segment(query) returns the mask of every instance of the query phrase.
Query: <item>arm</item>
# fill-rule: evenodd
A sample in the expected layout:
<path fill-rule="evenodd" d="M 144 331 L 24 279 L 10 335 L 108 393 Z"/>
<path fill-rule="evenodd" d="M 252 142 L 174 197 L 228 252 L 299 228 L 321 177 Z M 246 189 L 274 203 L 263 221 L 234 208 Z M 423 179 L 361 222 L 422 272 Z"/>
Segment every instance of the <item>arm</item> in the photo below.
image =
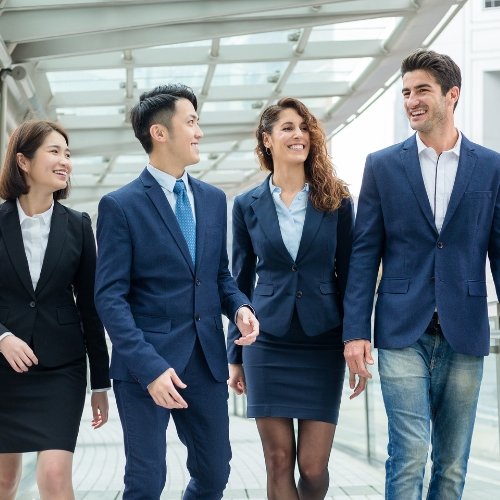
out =
<path fill-rule="evenodd" d="M 232 218 L 233 235 L 232 250 L 232 268 L 234 277 L 239 290 L 252 300 L 256 276 L 255 270 L 256 266 L 256 257 L 253 251 L 253 246 L 244 219 L 239 199 L 236 198 L 233 205 Z M 234 326 L 230 326 L 228 334 L 227 349 L 229 362 L 232 364 L 242 364 L 242 351 L 241 346 L 237 345 L 238 331 Z"/>
<path fill-rule="evenodd" d="M 337 238 L 337 245 L 335 259 L 335 272 L 340 291 L 342 301 L 345 294 L 347 283 L 348 271 L 352 247 L 354 223 L 354 214 L 352 198 L 345 198 L 342 203 L 338 213 Z"/>
<path fill-rule="evenodd" d="M 492 274 L 498 299 L 500 300 L 500 190 L 497 194 L 495 203 L 493 219 L 488 246 L 488 256 L 490 263 L 490 267 Z"/>
<path fill-rule="evenodd" d="M 366 364 L 372 364 L 373 360 L 371 356 L 371 323 L 375 286 L 383 248 L 385 231 L 384 227 L 380 196 L 373 171 L 372 158 L 369 154 L 366 163 L 358 205 L 354 235 L 353 247 L 350 260 L 348 281 L 344 301 L 344 315 L 343 338 L 346 343 L 344 353 L 350 374 L 350 386 L 354 391 L 353 398 L 363 391 L 367 379 L 372 377 L 366 368 Z M 359 379 L 356 385 L 356 375 Z"/>
<path fill-rule="evenodd" d="M 146 391 L 147 386 L 170 368 L 169 363 L 159 355 L 153 346 L 145 340 L 143 332 L 136 326 L 128 300 L 132 268 L 133 247 L 132 236 L 127 219 L 121 207 L 115 199 L 108 195 L 100 200 L 97 227 L 98 256 L 97 260 L 95 294 L 95 306 L 113 344 L 113 348 L 124 361 L 128 368 L 130 373 Z"/>
<path fill-rule="evenodd" d="M 96 311 L 93 297 L 94 291 L 96 256 L 95 241 L 90 218 L 85 212 L 82 216 L 82 224 L 83 242 L 79 266 L 74 278 L 74 292 L 76 300 L 76 304 L 80 314 L 84 338 L 89 361 L 91 384 L 92 389 L 99 389 L 112 387 L 109 377 L 109 358 L 103 326 Z"/>

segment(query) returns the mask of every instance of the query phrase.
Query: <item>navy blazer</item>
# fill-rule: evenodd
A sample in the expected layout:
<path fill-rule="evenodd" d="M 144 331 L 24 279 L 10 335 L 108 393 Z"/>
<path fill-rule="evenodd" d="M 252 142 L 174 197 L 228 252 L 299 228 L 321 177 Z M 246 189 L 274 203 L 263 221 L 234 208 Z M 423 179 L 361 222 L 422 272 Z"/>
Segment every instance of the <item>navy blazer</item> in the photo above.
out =
<path fill-rule="evenodd" d="M 7 201 L 0 206 L 0 334 L 10 331 L 31 346 L 41 366 L 50 367 L 60 366 L 84 357 L 88 353 L 92 389 L 111 387 L 108 372 L 109 360 L 103 327 L 94 306 L 93 296 L 95 265 L 95 242 L 88 214 L 77 212 L 55 201 L 51 221 L 49 237 L 39 280 L 35 290 L 32 283 L 23 241 L 16 201 Z M 8 364 L 4 357 L 0 355 L 0 363 Z"/>
<path fill-rule="evenodd" d="M 485 270 L 486 255 L 488 255 L 498 296 L 500 280 L 500 154 L 473 143 L 462 136 L 459 162 L 455 181 L 441 232 L 437 231 L 421 172 L 415 135 L 402 143 L 369 155 L 367 158 L 357 212 L 354 241 L 345 300 L 344 339 L 371 339 L 371 319 L 374 293 L 380 261 L 382 261 L 382 272 L 375 312 L 374 346 L 382 348 L 401 348 L 411 345 L 424 333 L 437 307 L 444 336 L 456 352 L 479 356 L 489 354 L 489 332 Z"/>
<path fill-rule="evenodd" d="M 275 205 L 269 187 L 269 176 L 262 184 L 235 199 L 233 209 L 233 274 L 241 291 L 250 297 L 258 315 L 261 331 L 283 337 L 289 329 L 295 307 L 299 320 L 305 333 L 310 336 L 316 336 L 342 324 L 342 299 L 346 285 L 349 259 L 351 250 L 353 223 L 353 210 L 351 198 L 345 198 L 340 209 L 330 212 L 317 211 L 308 201 L 302 236 L 295 262 L 287 250 L 282 239 Z M 241 348 L 233 343 L 238 333 L 230 328 L 228 339 L 228 357 L 230 363 L 241 363 Z"/>
<path fill-rule="evenodd" d="M 196 266 L 192 261 L 187 245 L 174 214 L 161 187 L 146 168 L 136 180 L 116 191 L 107 195 L 100 201 L 97 228 L 98 252 L 95 298 L 98 311 L 112 341 L 111 377 L 119 380 L 139 382 L 144 389 L 171 366 L 179 375 L 188 363 L 196 338 L 199 339 L 211 372 L 216 380 L 225 381 L 228 377 L 227 361 L 221 312 L 233 320 L 238 308 L 249 301 L 238 289 L 229 271 L 226 244 L 227 220 L 226 198 L 221 190 L 190 177 L 189 181 L 194 195 L 196 219 Z"/>

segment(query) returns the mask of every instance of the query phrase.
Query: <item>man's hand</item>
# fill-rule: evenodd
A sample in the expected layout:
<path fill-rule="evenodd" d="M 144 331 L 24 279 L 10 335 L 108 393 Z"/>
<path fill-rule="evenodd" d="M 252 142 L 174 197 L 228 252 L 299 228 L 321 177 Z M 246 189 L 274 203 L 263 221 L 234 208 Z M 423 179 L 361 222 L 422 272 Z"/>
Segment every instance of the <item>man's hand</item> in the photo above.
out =
<path fill-rule="evenodd" d="M 237 317 L 236 324 L 242 336 L 233 342 L 238 345 L 243 346 L 252 344 L 256 339 L 259 334 L 259 323 L 250 308 L 244 306 L 240 307 L 237 313 Z"/>
<path fill-rule="evenodd" d="M 14 335 L 9 335 L 0 340 L 0 351 L 4 356 L 12 368 L 14 370 L 19 373 L 27 372 L 31 366 L 38 364 L 38 360 L 34 353 L 27 343 Z"/>
<path fill-rule="evenodd" d="M 92 409 L 93 417 L 91 424 L 94 429 L 100 428 L 108 421 L 109 407 L 108 400 L 108 396 L 106 391 L 101 391 L 97 392 L 93 392 L 91 396 L 91 405 Z"/>
<path fill-rule="evenodd" d="M 247 392 L 246 389 L 246 384 L 244 370 L 242 364 L 229 364 L 229 378 L 227 382 L 229 387 L 234 390 L 236 394 L 240 395 Z"/>
<path fill-rule="evenodd" d="M 156 404 L 167 409 L 178 409 L 187 408 L 188 406 L 185 400 L 181 397 L 176 388 L 177 387 L 182 389 L 187 387 L 177 375 L 173 368 L 169 368 L 152 382 L 147 387 L 148 391 Z"/>
<path fill-rule="evenodd" d="M 349 385 L 353 392 L 349 399 L 352 399 L 362 393 L 366 386 L 367 380 L 373 377 L 367 369 L 366 364 L 373 365 L 374 361 L 371 355 L 371 345 L 369 340 L 353 340 L 346 343 L 344 349 L 344 356 L 349 369 Z M 358 376 L 358 380 L 356 384 L 356 374 Z"/>

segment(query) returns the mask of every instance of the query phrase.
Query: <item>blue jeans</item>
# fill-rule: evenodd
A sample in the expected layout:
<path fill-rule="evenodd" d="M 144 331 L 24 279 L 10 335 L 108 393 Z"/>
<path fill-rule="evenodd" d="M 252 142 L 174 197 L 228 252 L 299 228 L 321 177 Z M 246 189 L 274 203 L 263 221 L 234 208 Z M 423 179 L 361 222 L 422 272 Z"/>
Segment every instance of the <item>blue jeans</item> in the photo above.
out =
<path fill-rule="evenodd" d="M 460 354 L 453 351 L 438 326 L 428 328 L 419 340 L 409 347 L 400 349 L 379 349 L 378 357 L 381 386 L 388 422 L 389 439 L 386 466 L 386 488 L 385 499 L 390 500 L 420 500 L 422 496 L 423 480 L 429 447 L 432 443 L 432 471 L 427 500 L 456 500 L 462 497 L 482 375 L 484 358 Z"/>

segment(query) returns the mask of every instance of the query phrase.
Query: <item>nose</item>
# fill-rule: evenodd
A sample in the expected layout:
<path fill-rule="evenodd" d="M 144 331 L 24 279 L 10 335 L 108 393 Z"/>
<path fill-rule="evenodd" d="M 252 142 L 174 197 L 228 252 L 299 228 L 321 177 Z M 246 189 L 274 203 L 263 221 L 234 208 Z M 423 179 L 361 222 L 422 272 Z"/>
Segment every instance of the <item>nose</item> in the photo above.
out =
<path fill-rule="evenodd" d="M 294 135 L 297 137 L 302 137 L 303 135 L 303 130 L 299 127 L 295 129 L 295 131 Z"/>
<path fill-rule="evenodd" d="M 408 96 L 407 101 L 407 106 L 410 108 L 412 108 L 418 105 L 419 103 L 418 95 L 415 93 L 411 92 Z"/>
<path fill-rule="evenodd" d="M 204 134 L 202 130 L 199 125 L 197 125 L 196 136 L 197 138 L 201 138 L 205 135 Z"/>

